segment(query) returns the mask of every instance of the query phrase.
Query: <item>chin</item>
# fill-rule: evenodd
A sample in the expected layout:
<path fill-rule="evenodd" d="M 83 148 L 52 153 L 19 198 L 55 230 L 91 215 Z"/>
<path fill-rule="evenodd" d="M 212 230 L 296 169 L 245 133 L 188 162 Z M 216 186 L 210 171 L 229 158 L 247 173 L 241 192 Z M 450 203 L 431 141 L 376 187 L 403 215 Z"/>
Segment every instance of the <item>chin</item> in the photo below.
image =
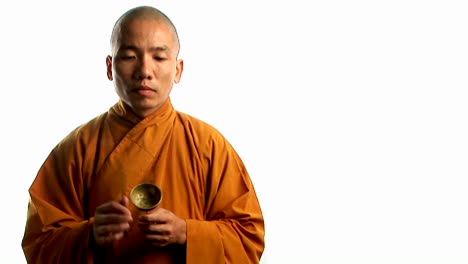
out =
<path fill-rule="evenodd" d="M 134 102 L 132 107 L 135 111 L 142 112 L 151 112 L 155 110 L 160 107 L 161 103 L 153 102 Z"/>

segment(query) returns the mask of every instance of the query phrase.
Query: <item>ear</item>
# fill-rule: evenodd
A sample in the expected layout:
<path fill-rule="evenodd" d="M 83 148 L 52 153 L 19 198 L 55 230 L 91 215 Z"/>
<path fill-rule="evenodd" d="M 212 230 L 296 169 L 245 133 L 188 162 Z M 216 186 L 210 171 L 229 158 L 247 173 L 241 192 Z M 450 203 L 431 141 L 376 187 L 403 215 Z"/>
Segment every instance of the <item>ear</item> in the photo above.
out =
<path fill-rule="evenodd" d="M 110 81 L 114 80 L 113 79 L 112 70 L 112 57 L 107 55 L 106 60 L 107 76 Z"/>
<path fill-rule="evenodd" d="M 180 82 L 181 77 L 183 70 L 183 61 L 184 60 L 180 59 L 178 61 L 177 59 L 176 66 L 176 72 L 174 81 L 176 84 Z"/>

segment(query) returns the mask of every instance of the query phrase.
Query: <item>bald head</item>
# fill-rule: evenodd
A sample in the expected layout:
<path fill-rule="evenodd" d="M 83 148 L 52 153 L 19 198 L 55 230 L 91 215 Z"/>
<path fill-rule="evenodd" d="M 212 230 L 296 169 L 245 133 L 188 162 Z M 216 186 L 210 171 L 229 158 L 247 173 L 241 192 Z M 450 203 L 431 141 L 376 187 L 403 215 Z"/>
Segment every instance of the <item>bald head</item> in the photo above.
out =
<path fill-rule="evenodd" d="M 137 20 L 153 20 L 163 22 L 169 26 L 173 32 L 174 36 L 173 36 L 177 50 L 177 54 L 179 52 L 180 46 L 179 38 L 175 27 L 171 20 L 161 11 L 153 7 L 149 6 L 141 6 L 129 10 L 122 15 L 116 22 L 112 31 L 111 40 L 111 49 L 114 50 L 121 36 L 122 29 L 124 25 L 132 21 Z"/>

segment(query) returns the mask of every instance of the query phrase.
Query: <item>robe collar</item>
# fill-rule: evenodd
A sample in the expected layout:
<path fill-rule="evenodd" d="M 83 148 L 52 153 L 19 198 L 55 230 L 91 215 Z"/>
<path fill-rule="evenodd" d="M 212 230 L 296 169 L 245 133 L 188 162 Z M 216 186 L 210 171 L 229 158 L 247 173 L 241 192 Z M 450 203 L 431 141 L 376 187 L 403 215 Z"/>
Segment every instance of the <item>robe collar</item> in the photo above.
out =
<path fill-rule="evenodd" d="M 112 107 L 111 111 L 121 118 L 135 125 L 139 124 L 143 125 L 144 122 L 145 126 L 150 125 L 156 125 L 164 121 L 169 119 L 176 112 L 169 97 L 157 110 L 148 116 L 143 119 L 136 115 L 132 109 L 125 103 L 121 100 Z"/>

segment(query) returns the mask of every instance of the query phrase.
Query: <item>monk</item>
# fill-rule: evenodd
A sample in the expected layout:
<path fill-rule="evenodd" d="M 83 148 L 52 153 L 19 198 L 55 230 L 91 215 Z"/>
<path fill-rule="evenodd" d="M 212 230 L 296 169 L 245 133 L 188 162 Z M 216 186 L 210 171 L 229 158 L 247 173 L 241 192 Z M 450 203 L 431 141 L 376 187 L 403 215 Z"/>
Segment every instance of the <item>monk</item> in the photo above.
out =
<path fill-rule="evenodd" d="M 176 29 L 167 16 L 154 7 L 142 6 L 128 11 L 117 20 L 111 35 L 112 56 L 106 58 L 107 76 L 113 83 L 120 99 L 110 109 L 74 130 L 55 146 L 43 164 L 29 189 L 30 199 L 22 247 L 28 263 L 168 263 L 211 264 L 234 263 L 238 264 L 259 263 L 264 249 L 264 221 L 260 205 L 247 169 L 233 147 L 217 129 L 194 117 L 174 109 L 169 96 L 173 86 L 180 81 L 183 70 L 183 61 L 178 58 L 179 41 Z M 159 206 L 149 211 L 139 209 L 129 198 L 131 190 L 140 183 L 153 183 L 162 189 L 162 199 Z"/>

